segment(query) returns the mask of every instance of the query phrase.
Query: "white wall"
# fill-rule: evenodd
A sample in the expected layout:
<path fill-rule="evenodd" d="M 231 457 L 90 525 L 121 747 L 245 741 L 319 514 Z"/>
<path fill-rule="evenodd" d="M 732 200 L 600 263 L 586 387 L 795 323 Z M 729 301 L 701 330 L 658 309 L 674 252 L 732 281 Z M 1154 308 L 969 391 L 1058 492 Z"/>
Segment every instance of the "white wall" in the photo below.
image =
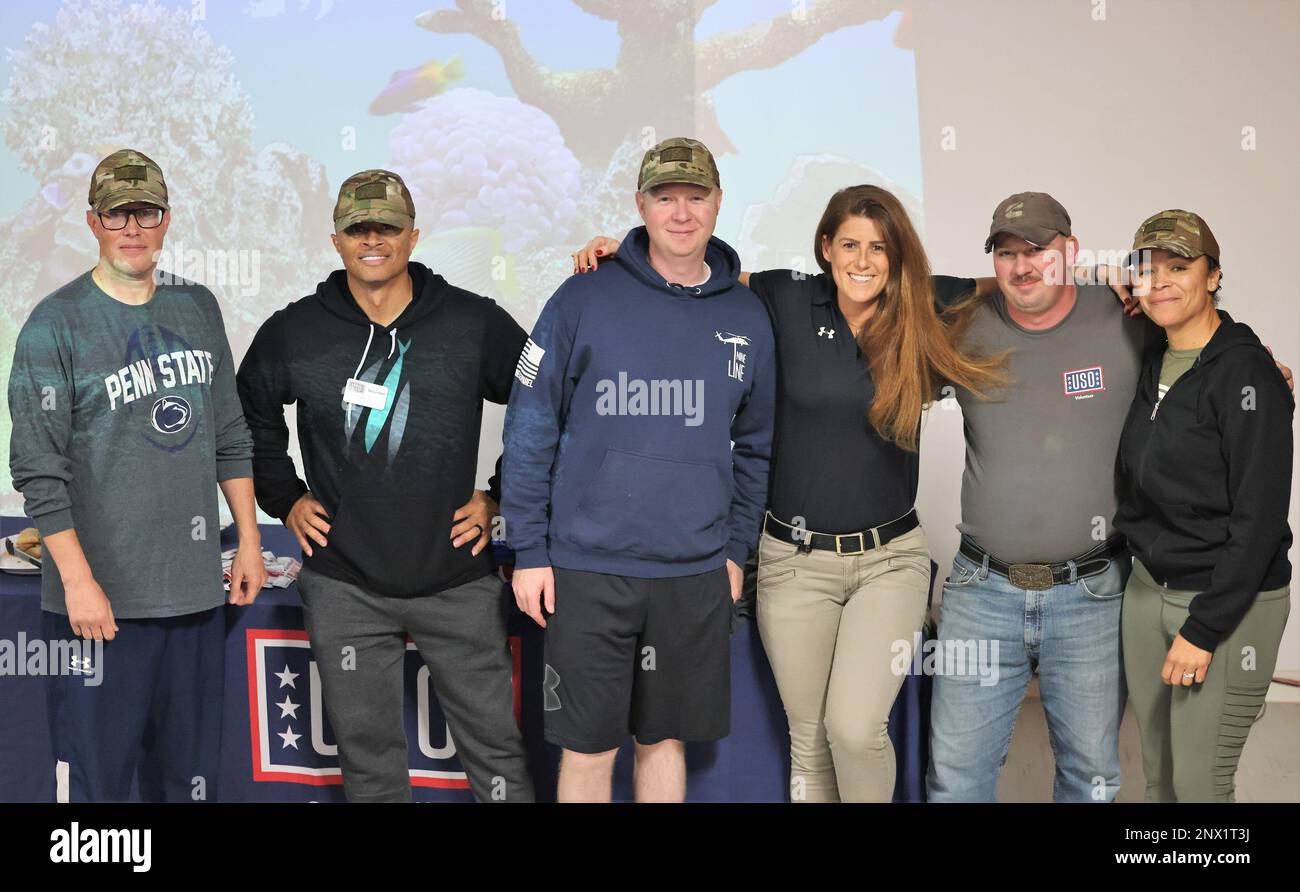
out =
<path fill-rule="evenodd" d="M 1050 192 L 1067 207 L 1083 249 L 1126 249 L 1137 226 L 1152 213 L 1171 206 L 1194 210 L 1208 221 L 1220 243 L 1225 274 L 1222 308 L 1251 326 L 1286 364 L 1300 369 L 1300 309 L 1293 269 L 1300 193 L 1300 102 L 1300 4 L 1286 0 L 1243 0 L 1231 3 L 1202 0 L 1003 0 L 974 3 L 963 0 L 925 0 L 914 4 L 927 248 L 936 271 L 991 276 L 991 260 L 982 247 L 993 208 L 1007 194 L 1028 189 Z M 956 550 L 963 448 L 960 411 L 933 411 L 925 432 L 919 501 L 936 561 L 943 567 Z M 1283 642 L 1278 674 L 1300 674 L 1300 631 L 1296 575 L 1292 577 L 1293 614 Z M 1297 492 L 1292 486 L 1291 530 L 1300 529 Z M 1254 128 L 1256 148 L 1243 149 L 1245 127 Z M 957 148 L 944 149 L 944 128 L 950 127 Z"/>

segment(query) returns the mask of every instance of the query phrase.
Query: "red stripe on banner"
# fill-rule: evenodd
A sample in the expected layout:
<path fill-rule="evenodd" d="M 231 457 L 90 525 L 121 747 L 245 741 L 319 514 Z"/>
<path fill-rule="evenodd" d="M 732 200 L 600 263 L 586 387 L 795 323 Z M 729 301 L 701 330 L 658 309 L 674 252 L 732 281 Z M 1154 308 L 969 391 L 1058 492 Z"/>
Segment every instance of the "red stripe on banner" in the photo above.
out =
<path fill-rule="evenodd" d="M 469 789 L 469 783 L 467 778 L 462 779 L 452 778 L 437 778 L 413 777 L 411 780 L 412 786 L 423 787 L 453 789 Z"/>
<path fill-rule="evenodd" d="M 256 669 L 256 641 L 265 630 L 250 629 L 246 629 L 246 644 L 247 658 L 246 681 L 248 687 L 250 728 L 250 736 L 252 751 L 251 766 L 255 782 L 263 779 L 260 772 L 260 720 L 258 705 L 258 693 L 255 688 L 258 677 Z"/>
<path fill-rule="evenodd" d="M 250 734 L 252 751 L 251 765 L 254 781 L 279 781 L 286 780 L 299 783 L 341 783 L 341 779 L 319 778 L 306 779 L 299 775 L 285 776 L 281 773 L 263 771 L 260 762 L 260 711 L 258 707 L 258 689 L 254 686 L 261 683 L 256 664 L 256 646 L 258 641 L 264 639 L 289 640 L 309 640 L 305 630 L 277 630 L 248 628 L 246 632 L 247 666 L 246 679 L 249 691 Z"/>
<path fill-rule="evenodd" d="M 342 785 L 342 775 L 318 775 L 281 772 L 260 772 L 255 769 L 255 780 L 262 781 L 268 781 L 285 782 L 317 786 L 334 785 Z"/>

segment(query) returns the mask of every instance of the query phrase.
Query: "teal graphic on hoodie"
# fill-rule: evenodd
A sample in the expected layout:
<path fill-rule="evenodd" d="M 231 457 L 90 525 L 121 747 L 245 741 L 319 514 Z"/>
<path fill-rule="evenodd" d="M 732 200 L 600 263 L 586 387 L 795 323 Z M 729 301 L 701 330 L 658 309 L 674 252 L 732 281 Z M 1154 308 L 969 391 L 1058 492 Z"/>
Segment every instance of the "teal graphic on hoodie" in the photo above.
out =
<path fill-rule="evenodd" d="M 363 441 L 366 453 L 370 454 L 384 427 L 391 417 L 392 423 L 389 433 L 387 453 L 387 462 L 390 466 L 400 449 L 410 409 L 410 381 L 400 388 L 405 355 L 413 342 L 396 340 L 398 351 L 398 358 L 386 375 L 383 384 L 387 391 L 385 403 L 382 409 L 368 409 L 343 401 L 345 421 L 345 440 L 350 441 L 363 415 L 367 412 Z M 381 359 L 368 367 L 359 380 L 374 384 L 385 359 Z"/>

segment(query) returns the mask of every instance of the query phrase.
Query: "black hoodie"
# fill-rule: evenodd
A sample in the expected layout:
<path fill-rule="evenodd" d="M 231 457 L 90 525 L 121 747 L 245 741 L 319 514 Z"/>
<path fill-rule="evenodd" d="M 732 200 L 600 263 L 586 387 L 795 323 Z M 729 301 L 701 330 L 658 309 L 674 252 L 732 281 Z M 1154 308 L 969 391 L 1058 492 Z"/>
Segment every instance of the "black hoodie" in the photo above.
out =
<path fill-rule="evenodd" d="M 258 505 L 282 521 L 308 487 L 329 514 L 328 547 L 315 546 L 305 564 L 316 572 L 393 597 L 428 595 L 492 573 L 490 549 L 471 557 L 473 541 L 453 550 L 449 536 L 453 512 L 470 499 L 475 483 L 483 399 L 504 404 L 509 398 L 514 369 L 527 336 L 506 311 L 487 298 L 454 287 L 421 264 L 412 262 L 413 301 L 387 328 L 372 323 L 350 293 L 344 270 L 335 271 L 310 295 L 273 314 L 261 327 L 238 370 L 238 389 L 254 443 L 254 477 Z M 380 410 L 343 402 L 344 384 L 353 377 L 387 386 L 387 408 Z M 307 482 L 300 480 L 289 454 L 283 406 L 297 402 L 297 431 Z"/>
<path fill-rule="evenodd" d="M 1189 616 L 1180 631 L 1187 642 L 1211 651 L 1234 630 L 1259 592 L 1288 585 L 1292 571 L 1286 554 L 1293 538 L 1287 520 L 1292 469 L 1294 400 L 1274 361 L 1250 328 L 1218 310 L 1221 323 L 1194 363 L 1155 405 L 1165 342 L 1154 344 L 1145 357 L 1142 375 L 1122 436 L 1117 461 L 1118 508 L 1115 525 L 1155 580 L 1170 588 L 1200 592 L 1190 601 Z"/>

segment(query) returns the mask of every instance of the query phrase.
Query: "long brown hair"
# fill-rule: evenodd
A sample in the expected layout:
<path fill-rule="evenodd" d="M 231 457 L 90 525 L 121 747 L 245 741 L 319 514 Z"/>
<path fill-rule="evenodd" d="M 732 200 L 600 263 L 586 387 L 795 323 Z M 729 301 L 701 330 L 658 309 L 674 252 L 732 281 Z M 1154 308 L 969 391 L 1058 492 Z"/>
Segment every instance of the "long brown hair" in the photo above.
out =
<path fill-rule="evenodd" d="M 920 414 L 933 400 L 941 384 L 950 383 L 964 388 L 984 400 L 992 389 L 1006 382 L 1006 354 L 986 358 L 965 354 L 956 347 L 956 333 L 936 313 L 929 260 L 904 208 L 893 194 L 872 184 L 845 188 L 832 195 L 815 233 L 814 255 L 823 272 L 832 279 L 832 267 L 823 254 L 823 244 L 830 245 L 844 220 L 855 215 L 873 220 L 881 231 L 889 266 L 887 282 L 875 301 L 875 311 L 856 339 L 869 364 L 875 392 L 868 419 L 881 437 L 911 452 L 918 449 Z"/>

